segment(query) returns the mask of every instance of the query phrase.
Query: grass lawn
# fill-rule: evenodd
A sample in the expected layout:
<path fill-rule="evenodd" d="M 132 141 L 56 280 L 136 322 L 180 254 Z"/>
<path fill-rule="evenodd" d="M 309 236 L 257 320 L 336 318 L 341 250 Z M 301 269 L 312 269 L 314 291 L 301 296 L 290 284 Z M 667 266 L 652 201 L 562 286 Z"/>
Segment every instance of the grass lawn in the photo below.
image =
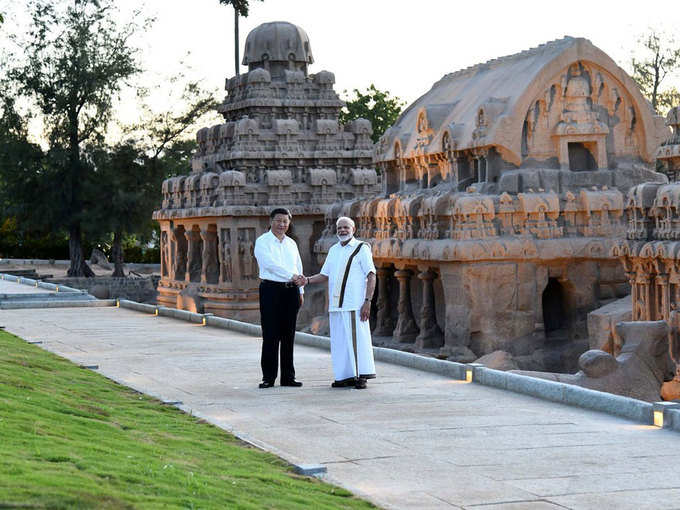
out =
<path fill-rule="evenodd" d="M 249 447 L 224 431 L 122 386 L 60 358 L 7 333 L 0 331 L 0 508 L 267 508 L 296 509 L 375 508 L 346 491 L 311 478 L 297 476 L 277 457 Z"/>

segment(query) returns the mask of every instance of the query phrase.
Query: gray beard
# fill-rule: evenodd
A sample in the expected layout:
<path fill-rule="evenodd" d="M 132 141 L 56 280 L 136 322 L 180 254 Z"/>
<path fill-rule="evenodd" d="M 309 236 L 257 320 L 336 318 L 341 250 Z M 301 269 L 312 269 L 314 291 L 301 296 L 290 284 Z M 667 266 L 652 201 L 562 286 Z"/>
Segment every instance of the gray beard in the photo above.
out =
<path fill-rule="evenodd" d="M 341 241 L 339 242 L 344 242 L 349 241 L 352 237 L 352 235 L 348 234 L 344 236 L 337 235 L 337 238 Z"/>

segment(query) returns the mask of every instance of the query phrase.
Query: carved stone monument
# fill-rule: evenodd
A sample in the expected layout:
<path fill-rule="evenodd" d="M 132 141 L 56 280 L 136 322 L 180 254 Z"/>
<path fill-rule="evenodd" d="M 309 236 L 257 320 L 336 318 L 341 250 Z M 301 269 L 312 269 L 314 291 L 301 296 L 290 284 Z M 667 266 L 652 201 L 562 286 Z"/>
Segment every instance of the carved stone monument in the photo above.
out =
<path fill-rule="evenodd" d="M 325 70 L 312 75 L 307 70 L 314 61 L 309 39 L 301 28 L 287 22 L 273 22 L 258 26 L 247 37 L 243 60 L 249 72 L 226 80 L 227 97 L 219 108 L 225 123 L 197 131 L 198 151 L 193 155 L 191 173 L 166 180 L 163 184 L 163 207 L 153 215 L 159 221 L 164 245 L 158 302 L 168 306 L 177 306 L 179 294 L 186 295 L 192 286 L 192 307 L 222 316 L 258 322 L 258 268 L 252 253 L 255 239 L 269 228 L 269 211 L 278 206 L 288 207 L 295 216 L 290 234 L 298 243 L 306 272 L 319 269 L 311 249 L 324 227 L 324 216 L 329 205 L 338 199 L 348 200 L 373 196 L 380 190 L 380 183 L 372 162 L 371 123 L 362 118 L 341 126 L 338 121 L 339 110 L 344 104 L 333 89 L 334 74 Z M 322 311 L 323 299 L 308 299 L 308 308 L 317 307 L 316 314 Z"/>
<path fill-rule="evenodd" d="M 631 78 L 600 50 L 585 39 L 566 37 L 514 55 L 500 58 L 446 75 L 406 110 L 378 142 L 374 160 L 382 175 L 382 193 L 374 197 L 340 201 L 329 210 L 324 235 L 315 247 L 321 260 L 334 240 L 332 224 L 339 215 L 353 216 L 358 226 L 358 236 L 371 242 L 378 273 L 376 333 L 455 359 L 469 361 L 497 350 L 511 352 L 521 369 L 536 365 L 536 354 L 542 351 L 544 360 L 550 357 L 549 349 L 560 346 L 556 360 L 538 365 L 565 371 L 576 371 L 579 354 L 587 349 L 586 313 L 629 292 L 629 281 L 611 249 L 625 231 L 624 198 L 631 187 L 647 180 L 662 184 L 667 178 L 653 170 L 658 146 L 668 135 L 662 119 L 654 113 Z"/>

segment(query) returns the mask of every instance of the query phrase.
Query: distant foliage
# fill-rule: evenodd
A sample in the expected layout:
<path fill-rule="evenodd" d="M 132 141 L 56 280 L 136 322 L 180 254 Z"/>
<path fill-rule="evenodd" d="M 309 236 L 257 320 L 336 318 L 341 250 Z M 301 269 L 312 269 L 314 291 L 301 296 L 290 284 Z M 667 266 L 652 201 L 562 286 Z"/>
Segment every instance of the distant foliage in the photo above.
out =
<path fill-rule="evenodd" d="M 668 77 L 680 75 L 680 45 L 673 38 L 651 28 L 648 33 L 642 36 L 638 41 L 640 47 L 637 52 L 638 56 L 633 56 L 631 63 L 633 71 L 632 77 L 638 84 L 642 92 L 650 101 L 654 110 L 664 115 L 671 107 L 680 105 L 680 92 L 674 87 L 663 88 L 662 84 Z"/>
<path fill-rule="evenodd" d="M 31 103 L 44 126 L 49 147 L 41 161 L 30 158 L 22 167 L 24 174 L 21 180 L 5 174 L 5 184 L 12 185 L 12 197 L 25 205 L 20 212 L 26 221 L 44 225 L 49 223 L 55 231 L 68 230 L 71 265 L 68 276 L 94 276 L 86 263 L 83 252 L 83 220 L 87 217 L 91 198 L 86 192 L 89 181 L 94 178 L 92 166 L 82 156 L 86 144 L 100 143 L 114 113 L 114 104 L 122 89 L 139 71 L 138 50 L 129 43 L 133 36 L 146 30 L 148 22 L 144 20 L 138 23 L 139 14 L 124 24 L 116 20 L 114 0 L 81 0 L 59 3 L 46 0 L 34 0 L 28 3 L 31 21 L 28 31 L 15 41 L 23 54 L 7 72 L 18 100 Z"/>
<path fill-rule="evenodd" d="M 249 13 L 249 6 L 250 0 L 219 0 L 219 3 L 225 5 L 231 5 L 239 16 L 247 17 Z"/>
<path fill-rule="evenodd" d="M 355 89 L 353 90 L 354 96 L 346 99 L 346 104 L 340 112 L 339 120 L 341 124 L 345 124 L 360 117 L 371 121 L 373 130 L 372 139 L 374 143 L 378 141 L 380 137 L 390 126 L 394 124 L 401 113 L 405 104 L 400 98 L 392 96 L 388 91 L 381 91 L 371 84 L 365 92 Z"/>

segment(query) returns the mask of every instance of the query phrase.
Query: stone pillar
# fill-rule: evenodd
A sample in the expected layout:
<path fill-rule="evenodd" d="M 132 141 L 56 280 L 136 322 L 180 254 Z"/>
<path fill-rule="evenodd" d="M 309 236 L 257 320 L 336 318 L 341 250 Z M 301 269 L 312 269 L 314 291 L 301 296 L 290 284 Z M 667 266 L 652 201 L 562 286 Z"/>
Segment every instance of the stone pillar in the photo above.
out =
<path fill-rule="evenodd" d="M 219 231 L 218 238 L 218 244 L 219 248 L 218 252 L 220 267 L 219 284 L 222 285 L 226 284 L 230 285 L 232 281 L 233 277 L 232 252 L 231 239 L 231 230 L 228 228 L 223 228 Z"/>
<path fill-rule="evenodd" d="M 377 268 L 377 283 L 378 289 L 377 310 L 376 325 L 372 335 L 377 336 L 392 336 L 394 329 L 394 325 L 392 319 L 388 283 L 392 273 L 391 268 L 383 267 Z"/>
<path fill-rule="evenodd" d="M 393 334 L 394 339 L 403 343 L 409 343 L 414 341 L 418 331 L 412 313 L 410 295 L 410 277 L 412 273 L 410 270 L 398 270 L 394 273 L 399 282 L 398 321 Z"/>
<path fill-rule="evenodd" d="M 170 262 L 169 253 L 169 236 L 167 230 L 163 229 L 160 235 L 160 247 L 161 277 L 168 277 L 170 274 L 169 266 Z"/>
<path fill-rule="evenodd" d="M 187 242 L 187 261 L 186 274 L 185 278 L 187 282 L 200 282 L 202 269 L 202 251 L 199 247 L 200 239 L 200 233 L 196 231 L 191 230 L 184 232 Z"/>
<path fill-rule="evenodd" d="M 661 295 L 656 297 L 656 304 L 658 308 L 655 311 L 656 318 L 652 320 L 664 320 L 669 321 L 670 315 L 670 299 L 669 274 L 658 274 L 655 279 L 657 286 L 657 291 Z"/>
<path fill-rule="evenodd" d="M 171 270 L 170 279 L 173 280 L 180 281 L 185 279 L 187 268 L 187 251 L 186 247 L 187 243 L 185 233 L 183 227 L 179 227 L 172 230 L 171 261 Z"/>
<path fill-rule="evenodd" d="M 631 289 L 632 315 L 630 320 L 635 321 L 640 320 L 638 316 L 637 298 L 638 300 L 635 272 L 631 271 L 625 273 L 628 278 Z"/>
<path fill-rule="evenodd" d="M 216 284 L 219 282 L 219 275 L 220 271 L 218 258 L 217 245 L 217 230 L 202 229 L 200 232 L 200 237 L 202 241 L 202 250 L 201 257 L 202 261 L 201 278 L 201 283 Z"/>
<path fill-rule="evenodd" d="M 420 314 L 419 327 L 420 331 L 416 339 L 416 346 L 419 348 L 430 348 L 434 347 L 438 348 L 443 345 L 443 334 L 436 321 L 434 302 L 433 281 L 436 275 L 433 271 L 426 269 L 417 275 L 422 282 L 422 304 Z"/>
<path fill-rule="evenodd" d="M 643 275 L 643 282 L 644 307 L 644 311 L 643 320 L 648 321 L 654 320 L 653 315 L 653 302 L 654 294 L 652 288 L 651 276 Z"/>
<path fill-rule="evenodd" d="M 201 259 L 202 263 L 201 268 L 201 275 L 200 279 L 201 283 L 207 283 L 207 269 L 209 262 L 209 256 L 210 244 L 207 230 L 201 229 L 199 233 L 200 237 L 202 241 L 202 248 Z"/>

